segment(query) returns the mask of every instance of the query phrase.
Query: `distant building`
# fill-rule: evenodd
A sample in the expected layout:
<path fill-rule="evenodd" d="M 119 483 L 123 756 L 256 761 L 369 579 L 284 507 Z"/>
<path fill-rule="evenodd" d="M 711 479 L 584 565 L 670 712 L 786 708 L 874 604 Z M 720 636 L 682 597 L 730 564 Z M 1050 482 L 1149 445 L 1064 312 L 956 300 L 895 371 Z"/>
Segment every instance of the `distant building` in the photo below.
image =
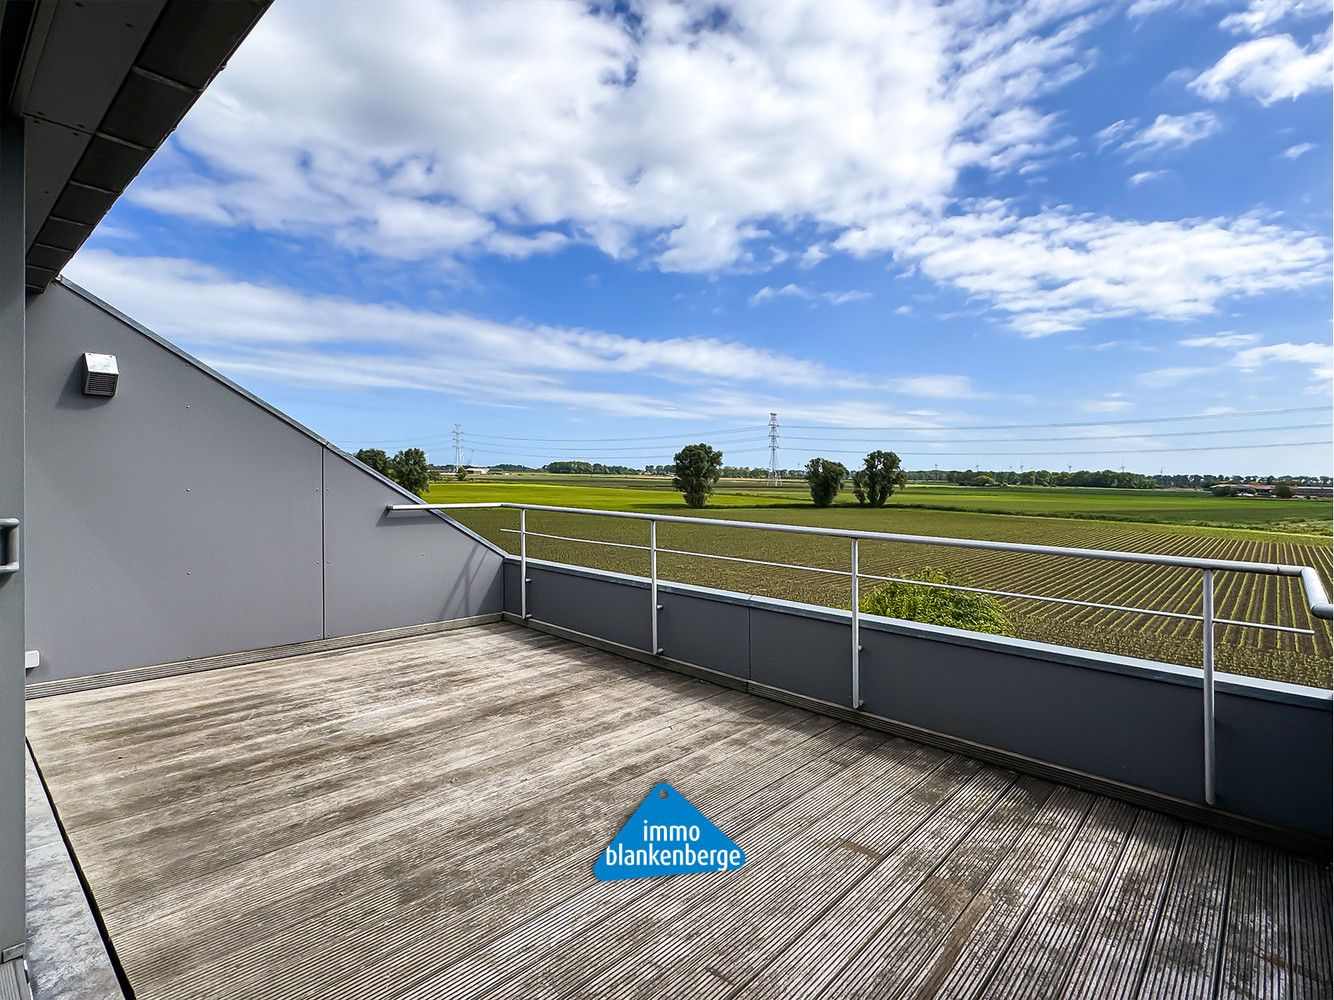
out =
<path fill-rule="evenodd" d="M 1276 484 L 1252 483 L 1224 483 L 1220 485 L 1229 487 L 1235 491 L 1235 495 L 1239 497 L 1271 497 L 1275 495 Z M 1334 487 L 1326 486 L 1294 485 L 1290 487 L 1294 498 L 1334 498 Z"/>

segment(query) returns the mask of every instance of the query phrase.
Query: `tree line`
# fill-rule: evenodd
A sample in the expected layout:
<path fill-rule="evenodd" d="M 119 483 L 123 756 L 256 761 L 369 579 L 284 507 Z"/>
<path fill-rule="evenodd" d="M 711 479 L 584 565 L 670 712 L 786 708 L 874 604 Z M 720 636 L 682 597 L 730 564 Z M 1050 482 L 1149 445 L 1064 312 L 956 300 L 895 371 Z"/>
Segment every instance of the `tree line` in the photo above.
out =
<path fill-rule="evenodd" d="M 1276 475 L 1260 476 L 1209 474 L 1169 474 L 1149 475 L 1113 470 L 1091 470 L 1055 471 L 1039 469 L 1027 470 L 936 470 L 913 470 L 906 473 L 908 481 L 918 483 L 942 482 L 960 485 L 990 486 L 995 485 L 1030 485 L 1034 486 L 1145 489 L 1175 488 L 1209 490 L 1222 483 L 1250 482 L 1271 485 L 1286 483 L 1295 485 L 1326 486 L 1334 483 L 1330 476 Z"/>
<path fill-rule="evenodd" d="M 883 507 L 895 490 L 905 487 L 907 481 L 899 456 L 892 451 L 874 450 L 866 456 L 860 469 L 851 472 L 841 462 L 817 457 L 808 461 L 803 474 L 816 507 L 830 507 L 846 484 L 850 484 L 858 506 Z M 723 474 L 722 453 L 706 442 L 684 446 L 675 456 L 671 467 L 673 488 L 681 492 L 688 507 L 703 508 Z"/>
<path fill-rule="evenodd" d="M 418 496 L 424 496 L 430 486 L 431 474 L 426 454 L 421 448 L 410 448 L 401 450 L 391 457 L 383 449 L 365 448 L 358 451 L 355 457 L 374 471 L 389 479 Z"/>

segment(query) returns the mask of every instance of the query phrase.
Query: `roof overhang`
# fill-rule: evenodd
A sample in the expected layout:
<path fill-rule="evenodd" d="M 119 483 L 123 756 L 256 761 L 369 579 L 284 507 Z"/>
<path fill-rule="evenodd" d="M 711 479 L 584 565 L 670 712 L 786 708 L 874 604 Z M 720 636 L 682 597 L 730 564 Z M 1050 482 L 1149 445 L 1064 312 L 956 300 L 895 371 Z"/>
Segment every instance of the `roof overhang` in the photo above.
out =
<path fill-rule="evenodd" d="M 6 113 L 25 118 L 26 190 L 26 284 L 30 292 L 41 292 L 56 277 L 151 156 L 161 146 L 263 14 L 271 0 L 100 0 L 96 3 L 61 0 L 5 0 L 0 32 L 4 66 L 0 76 Z"/>

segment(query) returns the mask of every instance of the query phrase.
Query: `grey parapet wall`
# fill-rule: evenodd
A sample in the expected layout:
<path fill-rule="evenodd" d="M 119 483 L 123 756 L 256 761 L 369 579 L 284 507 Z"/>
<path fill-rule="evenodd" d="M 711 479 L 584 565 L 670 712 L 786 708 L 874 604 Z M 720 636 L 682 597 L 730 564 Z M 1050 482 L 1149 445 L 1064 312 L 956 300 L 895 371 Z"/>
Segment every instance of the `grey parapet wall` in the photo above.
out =
<path fill-rule="evenodd" d="M 65 283 L 56 283 L 29 304 L 27 319 L 27 515 L 24 525 L 28 647 L 40 653 L 40 664 L 27 678 L 37 683 L 501 612 L 501 554 L 494 546 L 439 514 L 394 519 L 385 505 L 415 499 L 319 437 L 97 299 Z M 81 362 L 84 351 L 117 355 L 121 379 L 114 398 L 84 396 Z"/>
<path fill-rule="evenodd" d="M 1327 851 L 1331 816 L 1331 692 L 1231 675 L 1217 677 L 1217 808 L 1206 806 L 1203 793 L 1202 674 L 1188 668 L 864 615 L 861 619 L 861 711 L 850 710 L 850 612 L 677 584 L 659 584 L 661 658 L 649 655 L 650 611 L 647 579 L 528 560 L 530 624 L 772 697 L 776 697 L 1002 764 L 1316 853 Z M 519 612 L 519 564 L 511 558 L 505 569 L 506 612 Z"/>

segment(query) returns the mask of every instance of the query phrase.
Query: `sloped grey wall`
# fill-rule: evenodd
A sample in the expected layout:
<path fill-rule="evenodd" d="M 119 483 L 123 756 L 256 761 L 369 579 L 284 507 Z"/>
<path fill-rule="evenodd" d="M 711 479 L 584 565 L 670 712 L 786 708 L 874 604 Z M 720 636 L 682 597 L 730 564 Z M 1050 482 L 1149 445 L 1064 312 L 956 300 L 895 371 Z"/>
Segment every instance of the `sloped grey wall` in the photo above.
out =
<path fill-rule="evenodd" d="M 29 682 L 59 679 L 498 611 L 501 558 L 492 548 L 441 517 L 414 513 L 407 528 L 385 523 L 384 505 L 407 500 L 401 492 L 304 429 L 86 294 L 58 282 L 28 304 L 28 518 L 26 524 L 28 645 L 42 656 Z M 86 351 L 116 354 L 121 374 L 117 396 L 101 400 L 81 395 L 81 356 Z"/>
<path fill-rule="evenodd" d="M 326 450 L 324 456 L 325 637 L 351 635 L 384 629 L 457 619 L 502 609 L 502 556 L 433 515 L 415 512 L 385 513 L 386 504 L 407 502 L 402 496 L 343 455 Z"/>

